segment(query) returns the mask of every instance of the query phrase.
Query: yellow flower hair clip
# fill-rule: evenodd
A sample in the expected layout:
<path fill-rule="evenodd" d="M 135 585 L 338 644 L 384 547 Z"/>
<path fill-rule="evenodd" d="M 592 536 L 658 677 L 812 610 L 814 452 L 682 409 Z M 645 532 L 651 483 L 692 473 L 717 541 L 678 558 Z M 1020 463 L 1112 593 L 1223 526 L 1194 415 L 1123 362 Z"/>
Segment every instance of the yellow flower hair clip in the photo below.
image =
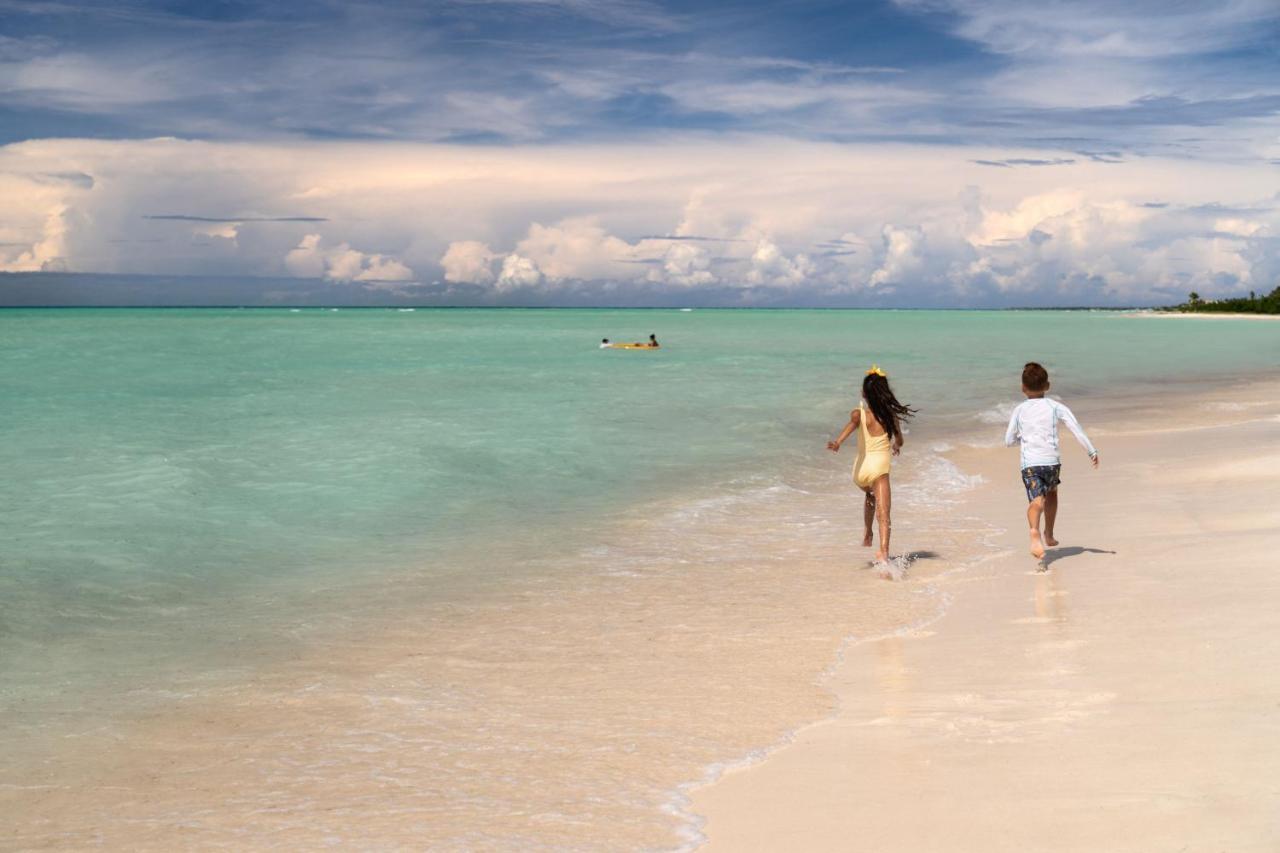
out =
<path fill-rule="evenodd" d="M 884 378 L 888 378 L 886 374 L 877 364 L 873 364 L 869 370 L 867 370 L 867 375 L 871 375 L 874 374 Z"/>

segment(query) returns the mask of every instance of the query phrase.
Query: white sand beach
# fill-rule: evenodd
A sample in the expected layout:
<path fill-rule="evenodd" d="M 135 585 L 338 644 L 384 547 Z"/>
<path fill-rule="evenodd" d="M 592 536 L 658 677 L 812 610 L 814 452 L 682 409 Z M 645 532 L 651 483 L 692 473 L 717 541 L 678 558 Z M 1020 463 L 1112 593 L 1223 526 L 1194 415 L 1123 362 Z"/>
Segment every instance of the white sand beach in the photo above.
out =
<path fill-rule="evenodd" d="M 706 817 L 707 850 L 904 851 L 1272 851 L 1280 849 L 1280 617 L 1275 604 L 1280 593 L 1280 384 L 1259 382 L 1087 422 L 1103 464 L 1096 473 L 1066 436 L 1058 539 L 1041 574 L 1028 554 L 1022 491 L 1012 450 L 971 449 L 952 455 L 961 467 L 987 478 L 966 509 L 1005 524 L 1001 553 L 980 566 L 935 580 L 955 597 L 951 610 L 927 630 L 868 642 L 852 648 L 830 681 L 840 710 L 755 766 L 732 772 L 694 795 L 693 809 Z"/>
<path fill-rule="evenodd" d="M 1133 312 L 1127 316 L 1150 318 L 1177 318 L 1200 319 L 1238 319 L 1272 321 L 1280 320 L 1280 315 L 1248 313 L 1216 313 L 1206 312 L 1202 313 L 1165 311 L 1157 311 L 1151 310 Z"/>

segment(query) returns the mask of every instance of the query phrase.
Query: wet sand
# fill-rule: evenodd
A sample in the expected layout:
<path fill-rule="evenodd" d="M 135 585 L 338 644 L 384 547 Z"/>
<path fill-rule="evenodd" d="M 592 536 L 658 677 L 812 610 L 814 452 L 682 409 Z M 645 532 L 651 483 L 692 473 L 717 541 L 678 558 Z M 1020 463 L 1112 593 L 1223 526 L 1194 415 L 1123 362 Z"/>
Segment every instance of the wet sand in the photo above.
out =
<path fill-rule="evenodd" d="M 795 727 L 830 715 L 833 697 L 816 682 L 848 635 L 878 635 L 935 619 L 943 606 L 928 582 L 950 565 L 944 559 L 920 559 L 910 585 L 879 582 L 860 549 L 851 558 L 844 516 L 860 506 L 847 484 L 848 456 L 832 469 L 833 493 L 776 487 L 692 503 L 676 500 L 605 531 L 597 547 L 563 554 L 559 573 L 506 584 L 503 590 L 432 604 L 411 572 L 379 591 L 339 587 L 312 598 L 316 613 L 341 613 L 343 601 L 381 601 L 382 612 L 290 638 L 291 655 L 246 668 L 242 677 L 203 684 L 193 675 L 140 715 L 104 717 L 49 741 L 45 716 L 33 710 L 17 717 L 47 736 L 0 763 L 0 849 L 105 849 L 133 851 L 311 849 L 596 850 L 685 848 L 701 839 L 683 791 L 721 767 L 782 741 Z M 974 550 L 971 530 L 939 531 L 930 544 L 950 556 Z"/>
<path fill-rule="evenodd" d="M 1104 422 L 1085 422 L 1101 452 L 1102 468 L 1091 472 L 1083 453 L 1066 435 L 1057 547 L 1040 573 L 1029 553 L 1015 450 L 970 448 L 951 454 L 962 469 L 986 476 L 965 510 L 1007 524 L 998 553 L 978 567 L 936 581 L 955 598 L 950 611 L 928 629 L 854 646 L 828 684 L 839 700 L 835 717 L 807 728 L 767 759 L 694 793 L 693 809 L 706 818 L 707 850 L 1082 851 L 1280 850 L 1280 577 L 1280 383 L 1270 381 L 1222 390 L 1145 411 L 1111 412 Z"/>

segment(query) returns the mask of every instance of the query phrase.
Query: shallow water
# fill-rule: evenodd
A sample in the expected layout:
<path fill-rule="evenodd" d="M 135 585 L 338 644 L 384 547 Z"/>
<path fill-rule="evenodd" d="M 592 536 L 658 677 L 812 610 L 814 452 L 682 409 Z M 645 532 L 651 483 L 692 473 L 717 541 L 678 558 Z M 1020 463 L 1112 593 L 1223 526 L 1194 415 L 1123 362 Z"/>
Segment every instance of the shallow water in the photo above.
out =
<path fill-rule="evenodd" d="M 0 534 L 7 547 L 0 566 L 0 751 L 15 757 L 6 784 L 52 779 L 83 824 L 27 823 L 28 840 L 103 830 L 118 846 L 163 847 L 182 840 L 163 816 L 207 805 L 185 839 L 234 846 L 265 831 L 281 845 L 367 838 L 459 846 L 628 843 L 664 846 L 695 830 L 679 816 L 678 785 L 767 744 L 825 707 L 813 679 L 845 637 L 887 631 L 937 614 L 927 578 L 979 554 L 986 522 L 952 517 L 965 480 L 930 448 L 977 429 L 1000 433 L 1023 360 L 1039 358 L 1087 427 L 1090 407 L 1166 381 L 1230 377 L 1280 363 L 1280 334 L 1268 323 L 1158 321 L 1102 312 L 313 310 L 65 310 L 0 312 Z M 821 449 L 856 402 L 856 386 L 870 361 L 884 365 L 902 397 L 924 410 L 895 478 L 898 548 L 927 552 L 902 585 L 877 583 L 853 544 L 861 507 L 846 483 L 853 445 L 835 459 Z M 160 766 L 201 767 L 207 787 L 122 802 L 77 788 L 76 779 L 121 782 L 136 794 Z M 599 351 L 598 338 L 641 339 L 652 331 L 665 343 L 659 352 Z M 384 821 L 334 810 L 345 796 L 388 811 Z M 215 761 L 248 729 L 256 734 L 239 761 Z M 19 787 L 8 807 L 29 811 Z"/>

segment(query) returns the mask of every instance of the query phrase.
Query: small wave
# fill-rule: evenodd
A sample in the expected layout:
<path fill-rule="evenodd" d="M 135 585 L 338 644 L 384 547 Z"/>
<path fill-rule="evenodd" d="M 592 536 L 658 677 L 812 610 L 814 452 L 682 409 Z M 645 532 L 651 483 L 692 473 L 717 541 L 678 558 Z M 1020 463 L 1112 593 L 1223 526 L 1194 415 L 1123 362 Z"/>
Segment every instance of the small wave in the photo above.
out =
<path fill-rule="evenodd" d="M 983 423 L 996 424 L 1000 424 L 1007 423 L 1013 411 L 1019 403 L 1015 402 L 1001 402 L 977 414 L 977 419 Z"/>
<path fill-rule="evenodd" d="M 896 556 L 877 563 L 875 567 L 878 574 L 884 579 L 899 582 L 905 580 L 909 569 L 914 560 L 912 556 Z"/>
<path fill-rule="evenodd" d="M 721 514 L 744 506 L 770 502 L 784 495 L 808 495 L 808 491 L 783 483 L 773 482 L 766 485 L 758 485 L 742 491 L 731 491 L 727 493 L 688 502 L 672 510 L 667 516 L 671 521 L 690 521 L 704 518 L 709 515 Z"/>
<path fill-rule="evenodd" d="M 895 503 L 901 494 L 901 500 L 908 505 L 921 504 L 927 506 L 950 505 L 959 500 L 961 495 L 985 483 L 985 478 L 978 474 L 967 475 L 954 463 L 940 455 L 931 455 L 918 463 L 901 492 L 895 489 Z"/>

